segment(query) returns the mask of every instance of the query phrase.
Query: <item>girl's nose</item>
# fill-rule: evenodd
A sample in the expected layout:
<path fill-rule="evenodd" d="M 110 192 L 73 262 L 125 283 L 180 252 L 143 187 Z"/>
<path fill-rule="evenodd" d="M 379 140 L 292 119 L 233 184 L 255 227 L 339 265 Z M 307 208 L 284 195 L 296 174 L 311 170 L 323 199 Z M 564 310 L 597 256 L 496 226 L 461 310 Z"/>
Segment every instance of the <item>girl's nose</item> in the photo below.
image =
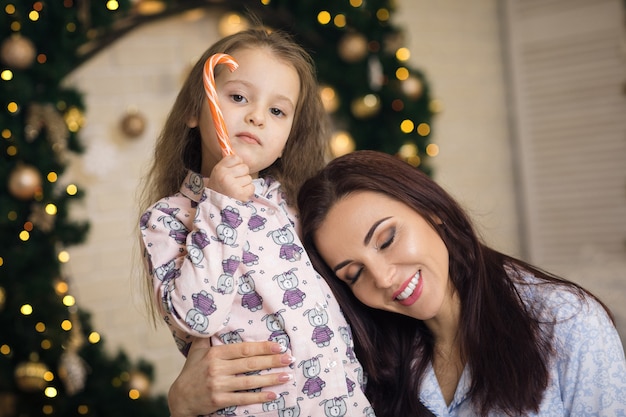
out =
<path fill-rule="evenodd" d="M 246 118 L 246 122 L 251 124 L 255 126 L 262 126 L 264 123 L 264 116 L 263 111 L 255 107 L 251 107 L 250 111 L 247 113 Z"/>

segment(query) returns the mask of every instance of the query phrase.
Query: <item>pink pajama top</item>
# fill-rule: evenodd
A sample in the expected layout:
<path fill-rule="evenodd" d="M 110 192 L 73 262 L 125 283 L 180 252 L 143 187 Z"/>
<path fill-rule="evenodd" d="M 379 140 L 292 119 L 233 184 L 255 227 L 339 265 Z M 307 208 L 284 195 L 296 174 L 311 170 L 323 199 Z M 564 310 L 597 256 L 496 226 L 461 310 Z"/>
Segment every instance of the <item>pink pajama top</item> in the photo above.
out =
<path fill-rule="evenodd" d="M 293 380 L 283 385 L 270 388 L 280 396 L 275 400 L 256 405 L 232 407 L 218 411 L 215 415 L 228 416 L 311 416 L 315 417 L 374 416 L 373 410 L 363 393 L 365 381 L 361 365 L 354 354 L 351 332 L 329 287 L 313 268 L 298 236 L 295 212 L 286 203 L 279 183 L 271 179 L 256 179 L 254 198 L 244 203 L 204 187 L 206 179 L 191 171 L 185 179 L 178 194 L 160 200 L 142 216 L 140 222 L 145 257 L 150 273 L 159 310 L 170 329 L 180 351 L 185 355 L 195 338 L 211 338 L 212 345 L 248 341 L 275 341 L 290 349 L 296 360 L 290 367 L 272 370 L 292 373 Z"/>

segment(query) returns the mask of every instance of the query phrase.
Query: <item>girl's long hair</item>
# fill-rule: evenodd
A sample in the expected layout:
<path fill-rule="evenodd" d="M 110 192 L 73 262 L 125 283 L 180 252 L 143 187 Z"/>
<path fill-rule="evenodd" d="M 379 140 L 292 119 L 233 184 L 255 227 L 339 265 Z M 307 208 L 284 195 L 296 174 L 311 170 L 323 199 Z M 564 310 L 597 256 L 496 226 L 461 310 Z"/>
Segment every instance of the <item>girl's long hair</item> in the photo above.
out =
<path fill-rule="evenodd" d="M 263 28 L 253 28 L 222 38 L 205 51 L 192 69 L 178 95 L 155 145 L 153 158 L 141 188 L 140 211 L 144 211 L 158 200 L 177 192 L 188 170 L 199 172 L 201 164 L 201 140 L 199 128 L 188 128 L 187 123 L 191 117 L 199 117 L 203 104 L 207 100 L 203 85 L 203 68 L 207 58 L 216 53 L 232 53 L 237 50 L 255 48 L 267 48 L 280 60 L 294 67 L 300 79 L 300 90 L 292 127 L 282 157 L 258 175 L 262 177 L 268 174 L 281 182 L 289 200 L 294 205 L 297 192 L 303 182 L 324 166 L 328 152 L 328 117 L 321 102 L 313 60 L 308 53 L 285 32 L 267 30 Z M 215 69 L 216 75 L 223 70 L 222 65 Z"/>
<path fill-rule="evenodd" d="M 367 307 L 358 300 L 346 284 L 339 280 L 321 258 L 315 247 L 314 235 L 329 211 L 338 200 L 355 191 L 371 191 L 387 195 L 411 207 L 428 222 L 443 240 L 449 252 L 449 275 L 460 297 L 461 309 L 458 338 L 462 357 L 473 377 L 469 393 L 480 416 L 494 411 L 507 415 L 518 415 L 538 411 L 543 392 L 549 381 L 548 363 L 553 350 L 549 332 L 541 332 L 539 319 L 526 308 L 514 284 L 518 275 L 527 271 L 548 283 L 567 286 L 583 300 L 588 293 L 580 287 L 485 246 L 480 240 L 464 210 L 447 192 L 420 171 L 393 156 L 373 151 L 357 151 L 330 162 L 328 166 L 304 184 L 298 198 L 304 245 L 315 267 L 329 283 L 353 331 L 357 356 L 362 363 L 368 376 L 367 393 L 378 416 L 429 415 L 418 397 L 420 383 L 428 366 L 433 361 L 434 337 L 424 323 L 409 317 Z"/>
<path fill-rule="evenodd" d="M 203 84 L 203 68 L 207 58 L 216 53 L 230 53 L 247 48 L 268 48 L 276 58 L 292 66 L 297 71 L 300 81 L 300 89 L 292 127 L 281 158 L 259 174 L 260 177 L 270 176 L 281 182 L 288 203 L 294 205 L 298 190 L 304 181 L 323 167 L 327 159 L 329 134 L 328 118 L 320 98 L 314 63 L 310 55 L 286 33 L 281 31 L 271 31 L 261 27 L 255 27 L 223 38 L 207 49 L 192 68 L 173 105 L 155 145 L 151 164 L 139 187 L 139 216 L 160 199 L 177 193 L 189 169 L 199 173 L 201 165 L 201 140 L 199 127 L 189 128 L 186 123 L 193 117 L 199 117 L 203 104 L 207 100 Z M 154 315 L 150 280 L 146 271 L 141 275 L 149 311 Z M 215 70 L 217 76 L 223 68 L 219 65 Z"/>

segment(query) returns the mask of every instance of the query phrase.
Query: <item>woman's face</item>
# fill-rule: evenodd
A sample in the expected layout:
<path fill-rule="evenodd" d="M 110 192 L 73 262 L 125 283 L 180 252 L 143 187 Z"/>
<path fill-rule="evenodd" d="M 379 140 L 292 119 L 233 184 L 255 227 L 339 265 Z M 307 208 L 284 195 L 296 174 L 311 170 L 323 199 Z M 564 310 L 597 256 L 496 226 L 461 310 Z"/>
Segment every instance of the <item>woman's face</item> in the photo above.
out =
<path fill-rule="evenodd" d="M 453 293 L 449 277 L 448 250 L 439 235 L 425 219 L 410 207 L 381 193 L 360 191 L 348 195 L 334 205 L 314 236 L 316 247 L 324 260 L 342 281 L 348 285 L 359 300 L 368 306 L 405 315 L 421 320 L 436 318 Z"/>

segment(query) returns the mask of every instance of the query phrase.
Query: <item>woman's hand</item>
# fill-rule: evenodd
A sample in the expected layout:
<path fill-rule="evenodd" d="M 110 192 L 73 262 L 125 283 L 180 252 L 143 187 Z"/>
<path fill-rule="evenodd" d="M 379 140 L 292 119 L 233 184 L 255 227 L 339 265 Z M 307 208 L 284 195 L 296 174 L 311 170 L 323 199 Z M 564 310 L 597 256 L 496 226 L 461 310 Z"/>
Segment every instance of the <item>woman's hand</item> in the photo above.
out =
<path fill-rule="evenodd" d="M 292 377 L 284 372 L 244 376 L 238 374 L 272 368 L 283 367 L 292 363 L 295 359 L 288 353 L 281 354 L 283 346 L 272 342 L 251 342 L 214 346 L 210 346 L 210 339 L 196 339 L 191 346 L 185 363 L 181 372 L 169 389 L 168 400 L 171 417 L 188 417 L 208 414 L 229 406 L 238 405 L 246 405 L 270 401 L 278 397 L 275 393 L 269 391 L 249 392 L 236 392 L 286 383 Z"/>

